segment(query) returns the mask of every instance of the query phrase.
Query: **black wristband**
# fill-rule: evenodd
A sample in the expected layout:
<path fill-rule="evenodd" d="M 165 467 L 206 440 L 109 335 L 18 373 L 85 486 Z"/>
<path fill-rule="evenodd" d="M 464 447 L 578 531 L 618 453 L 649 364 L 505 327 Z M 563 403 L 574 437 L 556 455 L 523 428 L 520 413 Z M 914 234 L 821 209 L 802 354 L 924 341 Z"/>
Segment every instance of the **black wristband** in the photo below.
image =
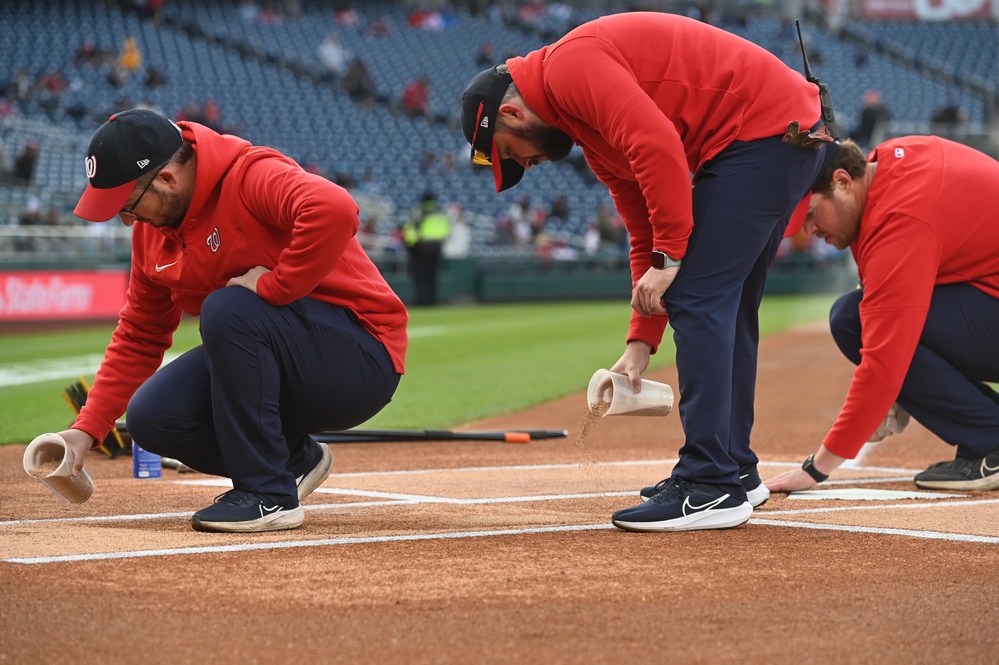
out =
<path fill-rule="evenodd" d="M 822 473 L 815 468 L 813 464 L 814 459 L 814 455 L 810 455 L 804 462 L 801 467 L 804 471 L 818 483 L 823 482 L 828 479 L 828 475 Z"/>

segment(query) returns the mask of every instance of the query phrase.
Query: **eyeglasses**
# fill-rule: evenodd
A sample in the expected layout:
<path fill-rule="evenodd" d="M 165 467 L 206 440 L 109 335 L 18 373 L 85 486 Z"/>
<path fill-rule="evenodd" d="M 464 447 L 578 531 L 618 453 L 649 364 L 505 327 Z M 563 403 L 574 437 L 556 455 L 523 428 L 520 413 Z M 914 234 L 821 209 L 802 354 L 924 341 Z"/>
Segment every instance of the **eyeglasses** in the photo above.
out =
<path fill-rule="evenodd" d="M 157 177 L 155 175 L 147 184 L 129 210 L 125 211 L 121 211 L 118 213 L 119 217 L 126 215 L 134 221 L 137 217 L 135 210 L 150 187 Z"/>
<path fill-rule="evenodd" d="M 475 147 L 479 130 L 482 124 L 480 124 L 484 110 L 484 102 L 480 102 L 476 120 L 476 128 L 473 134 L 472 141 L 472 162 L 479 165 L 492 166 L 491 156 Z"/>

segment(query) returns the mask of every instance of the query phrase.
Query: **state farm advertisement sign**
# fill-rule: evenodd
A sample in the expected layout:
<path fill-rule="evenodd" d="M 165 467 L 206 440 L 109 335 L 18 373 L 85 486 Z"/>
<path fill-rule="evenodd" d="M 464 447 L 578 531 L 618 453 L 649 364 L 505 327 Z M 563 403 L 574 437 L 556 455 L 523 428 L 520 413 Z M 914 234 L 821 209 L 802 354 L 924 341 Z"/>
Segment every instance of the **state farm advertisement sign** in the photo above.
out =
<path fill-rule="evenodd" d="M 78 320 L 116 318 L 124 303 L 128 279 L 127 271 L 13 271 L 0 273 L 0 321 L 23 321 Z"/>
<path fill-rule="evenodd" d="M 993 0 L 861 0 L 861 13 L 865 18 L 882 19 L 915 19 L 925 21 L 943 21 L 959 19 L 981 19 L 996 16 Z"/>

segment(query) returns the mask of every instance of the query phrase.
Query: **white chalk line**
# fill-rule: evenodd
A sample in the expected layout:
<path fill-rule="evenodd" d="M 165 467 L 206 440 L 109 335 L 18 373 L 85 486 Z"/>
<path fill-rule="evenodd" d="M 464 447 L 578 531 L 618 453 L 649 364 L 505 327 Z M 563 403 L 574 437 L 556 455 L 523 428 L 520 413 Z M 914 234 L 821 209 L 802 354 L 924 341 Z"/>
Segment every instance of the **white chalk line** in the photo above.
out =
<path fill-rule="evenodd" d="M 223 546 L 209 546 L 152 550 L 143 550 L 97 554 L 83 554 L 46 557 L 12 558 L 2 560 L 10 563 L 33 564 L 56 563 L 193 554 L 208 554 L 294 548 L 417 541 L 457 539 L 598 530 L 605 530 L 615 528 L 609 524 L 594 524 L 497 530 L 493 531 L 475 531 L 427 534 L 415 534 L 391 536 L 347 537 L 328 539 L 289 541 L 272 543 L 257 543 Z"/>
<path fill-rule="evenodd" d="M 485 531 L 370 537 L 352 537 L 221 546 L 212 546 L 69 555 L 46 557 L 11 557 L 0 561 L 24 564 L 36 564 L 179 555 L 358 544 L 582 531 L 615 528 L 609 524 L 594 524 Z M 921 530 L 898 529 L 776 520 L 771 517 L 892 508 L 920 509 L 947 506 L 972 506 L 999 503 L 999 498 L 986 500 L 913 502 L 852 506 L 796 509 L 767 512 L 763 511 L 749 523 L 796 528 L 882 534 L 953 541 L 999 544 L 999 537 Z M 315 492 L 381 499 L 374 501 L 302 506 L 307 511 L 334 510 L 434 503 L 454 505 L 479 505 L 631 496 L 635 492 L 602 492 L 478 498 L 470 499 L 343 488 L 318 488 Z M 0 521 L 0 527 L 59 522 L 93 522 L 138 521 L 188 518 L 191 513 L 181 512 Z M 360 472 L 333 476 L 364 477 L 451 472 L 540 469 L 580 468 L 579 464 L 532 465 L 368 472 Z M 830 480 L 825 484 L 848 484 L 878 482 L 897 482 L 900 477 Z M 232 486 L 227 479 L 175 480 L 179 484 L 211 486 Z M 596 463 L 589 466 L 620 466 L 662 464 L 676 460 L 654 460 Z M 864 470 L 910 474 L 915 470 L 880 467 L 871 467 Z M 798 467 L 798 462 L 760 462 L 763 466 Z"/>
<path fill-rule="evenodd" d="M 864 533 L 886 535 L 892 535 L 957 542 L 967 542 L 993 544 L 999 544 L 999 537 L 944 532 L 920 530 L 899 529 L 880 527 L 860 527 L 849 525 L 827 524 L 760 519 L 751 519 L 750 523 L 758 525 L 765 525 L 820 530 L 828 530 L 855 533 Z"/>

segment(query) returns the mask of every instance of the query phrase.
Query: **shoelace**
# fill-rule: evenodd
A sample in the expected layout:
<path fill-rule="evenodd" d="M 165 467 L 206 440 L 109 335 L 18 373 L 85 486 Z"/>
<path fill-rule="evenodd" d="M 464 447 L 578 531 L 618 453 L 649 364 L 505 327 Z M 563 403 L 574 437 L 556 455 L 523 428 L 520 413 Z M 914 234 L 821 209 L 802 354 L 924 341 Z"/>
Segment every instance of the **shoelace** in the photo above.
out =
<path fill-rule="evenodd" d="M 657 503 L 663 503 L 680 498 L 683 494 L 686 481 L 679 478 L 672 477 L 665 480 L 655 487 L 663 486 L 659 493 L 652 497 L 651 500 Z"/>
<path fill-rule="evenodd" d="M 250 493 L 242 490 L 232 489 L 215 497 L 214 502 L 217 503 L 223 502 L 238 506 L 242 504 L 246 499 L 251 497 Z"/>

